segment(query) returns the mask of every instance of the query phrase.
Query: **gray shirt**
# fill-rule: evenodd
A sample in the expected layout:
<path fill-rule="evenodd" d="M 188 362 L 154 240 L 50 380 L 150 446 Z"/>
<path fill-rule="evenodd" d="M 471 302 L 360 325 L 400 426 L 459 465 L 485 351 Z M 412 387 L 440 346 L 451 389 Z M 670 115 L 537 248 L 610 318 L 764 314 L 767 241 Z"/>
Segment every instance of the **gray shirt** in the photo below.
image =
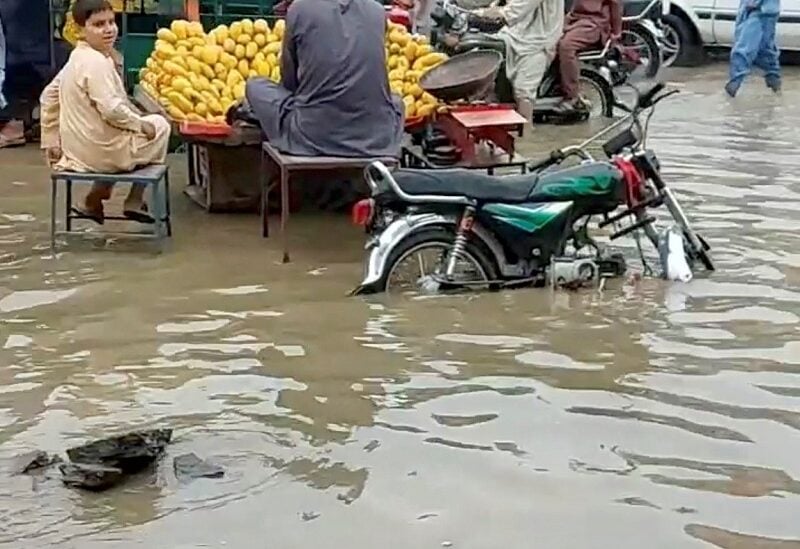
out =
<path fill-rule="evenodd" d="M 281 62 L 282 83 L 278 85 L 262 79 L 250 79 L 246 95 L 269 140 L 279 149 L 290 154 L 354 157 L 398 156 L 403 130 L 402 106 L 399 98 L 392 96 L 388 83 L 384 45 L 386 18 L 384 8 L 374 0 L 296 0 L 288 10 Z"/>

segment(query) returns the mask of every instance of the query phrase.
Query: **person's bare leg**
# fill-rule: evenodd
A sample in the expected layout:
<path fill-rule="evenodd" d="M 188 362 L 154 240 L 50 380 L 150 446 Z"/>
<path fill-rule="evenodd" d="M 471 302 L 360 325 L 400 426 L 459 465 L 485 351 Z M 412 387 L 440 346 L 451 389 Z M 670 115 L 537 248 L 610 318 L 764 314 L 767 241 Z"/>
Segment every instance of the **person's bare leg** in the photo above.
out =
<path fill-rule="evenodd" d="M 532 131 L 534 105 L 533 101 L 517 96 L 515 100 L 517 108 L 517 112 L 525 119 L 525 131 L 528 132 Z"/>

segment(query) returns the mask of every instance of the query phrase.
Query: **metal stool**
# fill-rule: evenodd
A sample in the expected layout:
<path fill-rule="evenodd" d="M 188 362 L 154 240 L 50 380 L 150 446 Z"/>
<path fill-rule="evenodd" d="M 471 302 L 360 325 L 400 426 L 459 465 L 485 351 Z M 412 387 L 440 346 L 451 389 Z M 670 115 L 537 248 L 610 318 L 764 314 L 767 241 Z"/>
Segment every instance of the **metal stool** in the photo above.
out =
<path fill-rule="evenodd" d="M 50 233 L 52 251 L 56 250 L 56 235 L 72 233 L 72 220 L 89 218 L 72 212 L 72 183 L 86 184 L 103 183 L 111 184 L 126 183 L 148 185 L 150 193 L 148 204 L 149 212 L 155 221 L 152 233 L 131 232 L 108 232 L 104 234 L 117 234 L 150 238 L 160 240 L 172 236 L 170 213 L 169 173 L 166 165 L 159 164 L 147 166 L 130 172 L 117 174 L 62 172 L 51 173 L 51 220 Z M 59 182 L 64 182 L 66 187 L 65 212 L 65 231 L 57 231 L 57 195 Z M 132 221 L 122 216 L 105 216 L 106 220 Z"/>

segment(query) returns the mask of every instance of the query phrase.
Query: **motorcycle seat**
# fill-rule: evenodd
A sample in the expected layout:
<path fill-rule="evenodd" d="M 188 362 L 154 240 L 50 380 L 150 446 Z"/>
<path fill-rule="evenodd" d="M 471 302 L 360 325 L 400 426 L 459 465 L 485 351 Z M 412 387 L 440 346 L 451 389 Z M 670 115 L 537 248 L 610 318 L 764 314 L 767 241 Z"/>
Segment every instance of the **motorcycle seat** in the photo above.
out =
<path fill-rule="evenodd" d="M 413 196 L 426 195 L 468 197 L 480 201 L 522 202 L 526 200 L 538 182 L 539 178 L 538 174 L 532 173 L 520 175 L 502 176 L 490 176 L 473 170 L 463 169 L 422 170 L 416 169 L 402 169 L 394 172 L 393 176 L 398 185 L 405 193 Z"/>
<path fill-rule="evenodd" d="M 427 195 L 468 197 L 480 202 L 502 202 L 509 203 L 561 201 L 615 195 L 623 176 L 616 168 L 605 162 L 595 162 L 552 171 L 503 176 L 491 176 L 471 170 L 463 169 L 424 170 L 412 169 L 402 169 L 394 171 L 393 176 L 399 187 L 407 194 L 413 196 Z"/>

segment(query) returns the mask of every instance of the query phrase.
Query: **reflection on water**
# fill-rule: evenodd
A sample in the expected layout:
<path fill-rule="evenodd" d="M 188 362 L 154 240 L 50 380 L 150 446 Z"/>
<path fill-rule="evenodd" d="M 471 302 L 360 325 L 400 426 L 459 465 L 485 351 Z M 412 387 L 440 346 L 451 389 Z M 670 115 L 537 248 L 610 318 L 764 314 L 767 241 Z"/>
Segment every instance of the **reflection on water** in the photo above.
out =
<path fill-rule="evenodd" d="M 755 78 L 735 103 L 722 97 L 723 69 L 716 67 L 674 74 L 686 86 L 652 121 L 651 141 L 678 196 L 713 247 L 719 270 L 711 277 L 673 286 L 653 278 L 610 285 L 603 292 L 557 293 L 535 290 L 429 299 L 347 298 L 359 275 L 363 236 L 338 217 L 296 215 L 292 222 L 295 264 L 280 266 L 275 242 L 260 239 L 254 217 L 208 215 L 177 199 L 175 243 L 164 255 L 154 255 L 112 242 L 96 246 L 77 243 L 52 260 L 47 246 L 47 205 L 37 151 L 2 152 L 0 232 L 0 461 L 33 447 L 56 452 L 92 437 L 137 426 L 176 428 L 169 456 L 192 451 L 225 467 L 224 479 L 177 482 L 168 459 L 119 490 L 93 496 L 63 489 L 56 474 L 0 478 L 0 547 L 237 547 L 532 547 L 645 547 L 800 548 L 800 376 L 800 238 L 799 75 L 789 71 L 783 97 L 772 97 Z M 526 148 L 532 156 L 590 129 L 541 127 Z"/>

